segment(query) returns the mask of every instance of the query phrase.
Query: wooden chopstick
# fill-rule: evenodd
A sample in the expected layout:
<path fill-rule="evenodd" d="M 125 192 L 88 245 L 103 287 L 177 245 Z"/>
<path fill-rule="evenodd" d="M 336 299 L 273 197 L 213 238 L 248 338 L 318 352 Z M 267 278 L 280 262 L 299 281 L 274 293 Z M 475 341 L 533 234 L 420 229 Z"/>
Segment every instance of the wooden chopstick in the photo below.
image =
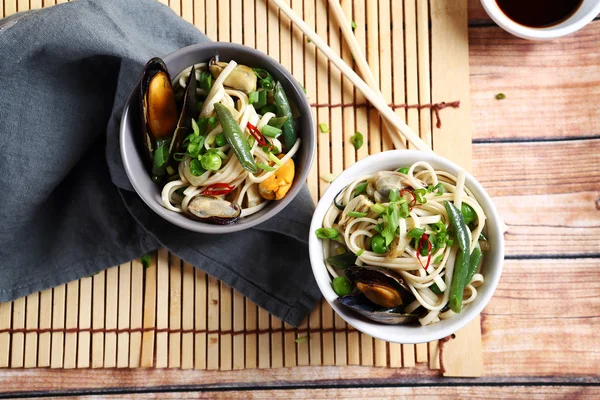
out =
<path fill-rule="evenodd" d="M 411 142 L 417 150 L 428 152 L 432 152 L 432 149 L 409 127 L 402 120 L 385 102 L 377 93 L 373 90 L 320 38 L 313 29 L 308 26 L 291 8 L 281 0 L 270 0 L 277 5 L 280 9 L 327 57 L 364 95 L 375 108 L 379 110 L 382 115 L 393 126 L 405 136 L 407 140 Z"/>
<path fill-rule="evenodd" d="M 365 82 L 383 101 L 385 101 L 366 59 L 353 32 L 350 24 L 344 13 L 339 0 L 329 0 L 329 4 L 337 21 L 341 28 L 343 36 L 347 43 L 352 55 Z M 400 131 L 390 124 L 388 120 L 384 119 L 383 122 L 387 132 L 395 148 L 406 148 L 400 135 Z"/>

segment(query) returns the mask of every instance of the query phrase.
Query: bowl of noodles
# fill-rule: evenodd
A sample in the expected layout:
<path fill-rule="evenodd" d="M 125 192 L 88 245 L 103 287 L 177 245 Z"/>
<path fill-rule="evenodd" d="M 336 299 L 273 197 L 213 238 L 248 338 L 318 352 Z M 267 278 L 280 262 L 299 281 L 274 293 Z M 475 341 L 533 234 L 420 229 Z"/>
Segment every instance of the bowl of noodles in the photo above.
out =
<path fill-rule="evenodd" d="M 152 210 L 173 224 L 192 231 L 208 233 L 226 233 L 246 229 L 265 221 L 282 210 L 298 193 L 307 177 L 315 150 L 315 128 L 309 104 L 302 87 L 282 65 L 255 49 L 231 43 L 194 44 L 161 58 L 151 58 L 140 72 L 140 80 L 133 90 L 124 108 L 120 133 L 122 158 L 128 177 L 137 193 Z"/>
<path fill-rule="evenodd" d="M 393 150 L 370 156 L 354 164 L 335 179 L 319 201 L 312 220 L 309 242 L 310 258 L 314 275 L 322 293 L 334 310 L 347 322 L 360 331 L 386 341 L 409 344 L 427 342 L 447 337 L 464 327 L 480 313 L 492 297 L 500 278 L 504 256 L 503 224 L 490 197 L 476 179 L 456 164 L 435 154 L 409 150 Z"/>

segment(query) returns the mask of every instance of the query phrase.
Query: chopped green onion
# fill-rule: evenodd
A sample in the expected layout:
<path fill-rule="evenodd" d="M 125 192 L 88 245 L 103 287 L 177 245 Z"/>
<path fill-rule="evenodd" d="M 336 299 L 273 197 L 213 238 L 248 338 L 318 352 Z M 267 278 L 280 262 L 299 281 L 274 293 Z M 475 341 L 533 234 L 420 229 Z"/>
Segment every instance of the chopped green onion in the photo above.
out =
<path fill-rule="evenodd" d="M 255 110 L 259 110 L 266 106 L 267 106 L 268 102 L 267 101 L 267 91 L 265 90 L 261 90 L 259 91 L 258 92 L 258 101 L 253 104 L 253 106 Z"/>
<path fill-rule="evenodd" d="M 332 228 L 320 228 L 315 231 L 316 236 L 320 239 L 335 239 L 339 236 L 339 232 L 336 229 Z"/>
<path fill-rule="evenodd" d="M 257 103 L 259 100 L 259 92 L 255 91 L 254 91 L 250 93 L 248 97 L 248 103 L 251 104 Z"/>
<path fill-rule="evenodd" d="M 191 119 L 191 123 L 194 135 L 197 136 L 201 135 L 200 134 L 200 130 L 198 125 L 194 119 L 192 117 Z"/>
<path fill-rule="evenodd" d="M 360 149 L 363 145 L 364 141 L 363 135 L 359 132 L 357 131 L 351 138 L 351 142 L 354 146 L 356 150 Z"/>
<path fill-rule="evenodd" d="M 361 249 L 355 254 L 359 257 L 363 254 L 365 250 L 363 249 Z"/>
<path fill-rule="evenodd" d="M 436 196 L 440 196 L 444 194 L 445 192 L 445 187 L 440 183 L 439 183 L 433 187 L 433 191 L 437 191 Z"/>
<path fill-rule="evenodd" d="M 169 164 L 166 168 L 166 170 L 169 176 L 170 175 L 174 175 L 175 173 L 175 171 Z"/>
<path fill-rule="evenodd" d="M 424 189 L 415 189 L 413 193 L 415 194 L 417 202 L 421 204 L 425 204 L 427 201 L 427 199 L 425 198 L 427 191 Z"/>
<path fill-rule="evenodd" d="M 395 202 L 400 200 L 399 190 L 397 189 L 391 189 L 389 192 L 388 197 L 390 202 Z"/>
<path fill-rule="evenodd" d="M 434 282 L 433 284 L 429 286 L 430 290 L 436 294 L 440 295 L 442 292 L 439 288 L 437 284 Z"/>
<path fill-rule="evenodd" d="M 202 167 L 202 163 L 197 159 L 193 159 L 190 163 L 190 172 L 195 176 L 199 176 L 203 174 L 203 173 L 207 171 Z"/>
<path fill-rule="evenodd" d="M 319 127 L 322 133 L 329 133 L 330 131 L 328 125 L 325 123 L 321 123 L 320 122 Z"/>
<path fill-rule="evenodd" d="M 436 264 L 440 263 L 443 259 L 444 254 L 443 256 L 443 254 L 439 256 L 434 260 L 434 264 Z"/>
<path fill-rule="evenodd" d="M 174 160 L 179 162 L 183 160 L 185 155 L 185 153 L 175 153 L 174 152 L 173 157 Z"/>
<path fill-rule="evenodd" d="M 282 127 L 288 119 L 287 115 L 286 117 L 275 117 L 270 119 L 268 123 L 268 125 L 281 129 Z"/>
<path fill-rule="evenodd" d="M 501 100 L 506 99 L 506 95 L 503 93 L 499 93 L 494 97 L 498 100 Z"/>
<path fill-rule="evenodd" d="M 152 252 L 149 252 L 140 257 L 140 261 L 144 267 L 145 268 L 149 268 L 152 261 Z"/>
<path fill-rule="evenodd" d="M 408 218 L 410 214 L 410 209 L 407 202 L 402 202 L 404 203 L 400 203 L 399 212 L 399 217 L 403 218 L 404 219 Z"/>
<path fill-rule="evenodd" d="M 276 170 L 276 168 L 272 167 L 262 163 L 257 163 L 257 167 L 264 170 L 268 172 L 271 172 Z"/>
<path fill-rule="evenodd" d="M 265 79 L 259 81 L 259 86 L 262 88 L 269 90 L 269 89 L 273 89 L 273 84 L 272 80 Z"/>
<path fill-rule="evenodd" d="M 403 174 L 408 174 L 409 170 L 409 168 L 407 167 L 403 167 L 398 169 L 397 168 L 397 172 L 399 172 Z"/>
<path fill-rule="evenodd" d="M 332 287 L 335 293 L 339 296 L 343 296 L 348 294 L 352 292 L 352 285 L 350 281 L 347 277 L 343 276 L 339 276 L 335 278 L 334 278 L 332 282 Z"/>
<path fill-rule="evenodd" d="M 254 145 L 255 141 L 256 141 L 254 137 L 250 135 L 247 139 L 247 141 L 249 148 L 252 148 Z M 269 153 L 267 150 L 266 153 Z M 267 147 L 268 149 L 268 146 L 264 146 Z"/>
<path fill-rule="evenodd" d="M 386 211 L 386 208 L 382 205 L 378 203 L 374 204 L 370 207 L 371 212 L 372 211 L 380 214 Z"/>
<path fill-rule="evenodd" d="M 413 228 L 407 233 L 407 237 L 418 239 L 422 237 L 425 232 L 425 228 Z"/>
<path fill-rule="evenodd" d="M 208 123 L 210 126 L 213 130 L 217 123 L 217 117 L 213 116 L 213 117 L 208 118 Z"/>
<path fill-rule="evenodd" d="M 277 165 L 281 167 L 283 164 L 283 162 L 272 153 L 269 153 L 269 159 L 272 161 Z"/>
<path fill-rule="evenodd" d="M 365 192 L 366 188 L 368 184 L 367 182 L 363 182 L 363 183 L 357 185 L 354 190 L 353 195 L 355 197 L 364 192 Z"/>
<path fill-rule="evenodd" d="M 321 178 L 323 180 L 326 182 L 330 183 L 334 181 L 336 177 L 337 176 L 331 173 L 327 173 L 329 174 L 322 175 Z"/>
<path fill-rule="evenodd" d="M 353 31 L 357 29 L 357 25 L 355 21 L 351 21 L 351 26 Z"/>
<path fill-rule="evenodd" d="M 374 230 L 379 233 L 381 233 L 383 231 L 384 225 L 383 223 L 379 223 L 375 225 Z"/>
<path fill-rule="evenodd" d="M 294 341 L 298 344 L 300 344 L 305 342 L 309 339 L 308 338 L 307 336 L 302 336 L 300 337 L 299 337 Z"/>
<path fill-rule="evenodd" d="M 269 125 L 264 125 L 261 132 L 264 136 L 272 138 L 276 138 L 280 135 L 282 134 L 282 130 Z"/>
<path fill-rule="evenodd" d="M 367 214 L 368 213 L 352 211 L 347 214 L 350 217 L 361 218 L 366 216 Z"/>
<path fill-rule="evenodd" d="M 162 143 L 156 150 L 154 154 L 154 168 L 158 169 L 164 166 L 168 160 L 169 154 L 169 147 L 166 143 Z"/>
<path fill-rule="evenodd" d="M 200 81 L 200 88 L 203 89 L 208 92 L 211 90 L 212 86 L 212 75 L 211 73 L 207 71 L 203 71 L 201 74 Z"/>
<path fill-rule="evenodd" d="M 271 74 L 266 70 L 261 68 L 253 68 L 254 73 L 255 73 L 260 80 L 265 79 L 272 78 Z"/>

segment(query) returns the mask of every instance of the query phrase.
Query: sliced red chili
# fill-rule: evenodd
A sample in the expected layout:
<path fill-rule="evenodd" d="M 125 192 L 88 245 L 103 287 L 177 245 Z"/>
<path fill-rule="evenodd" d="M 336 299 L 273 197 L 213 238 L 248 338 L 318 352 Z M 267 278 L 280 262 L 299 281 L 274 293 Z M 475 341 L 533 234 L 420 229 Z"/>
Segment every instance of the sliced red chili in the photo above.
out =
<path fill-rule="evenodd" d="M 431 259 L 432 244 L 429 240 L 429 239 L 428 235 L 424 234 L 423 234 L 421 238 L 419 239 L 417 251 L 417 258 L 421 265 L 426 271 L 430 265 Z M 428 248 L 428 256 L 426 265 L 424 267 L 423 265 L 420 258 L 420 254 L 422 247 L 423 249 L 423 244 L 424 240 L 427 244 Z"/>
<path fill-rule="evenodd" d="M 256 140 L 258 144 L 262 147 L 263 146 L 268 146 L 270 145 L 269 144 L 259 130 L 253 125 L 248 122 L 247 126 L 251 134 Z M 269 146 L 272 147 L 270 149 L 273 147 Z"/>
<path fill-rule="evenodd" d="M 231 185 L 224 183 L 217 183 L 210 185 L 204 189 L 201 193 L 202 194 L 215 195 L 225 195 L 231 193 L 234 189 L 235 187 Z"/>

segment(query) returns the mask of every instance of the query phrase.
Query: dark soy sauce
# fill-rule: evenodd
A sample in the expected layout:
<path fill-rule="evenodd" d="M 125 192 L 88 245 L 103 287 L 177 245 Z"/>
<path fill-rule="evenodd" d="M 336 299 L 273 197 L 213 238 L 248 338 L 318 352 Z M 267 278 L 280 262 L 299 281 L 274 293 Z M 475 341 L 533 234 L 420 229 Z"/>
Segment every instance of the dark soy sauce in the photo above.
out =
<path fill-rule="evenodd" d="M 496 0 L 497 4 L 504 14 L 513 21 L 526 26 L 536 28 L 541 28 L 555 25 L 563 21 L 575 13 L 584 0 Z"/>

